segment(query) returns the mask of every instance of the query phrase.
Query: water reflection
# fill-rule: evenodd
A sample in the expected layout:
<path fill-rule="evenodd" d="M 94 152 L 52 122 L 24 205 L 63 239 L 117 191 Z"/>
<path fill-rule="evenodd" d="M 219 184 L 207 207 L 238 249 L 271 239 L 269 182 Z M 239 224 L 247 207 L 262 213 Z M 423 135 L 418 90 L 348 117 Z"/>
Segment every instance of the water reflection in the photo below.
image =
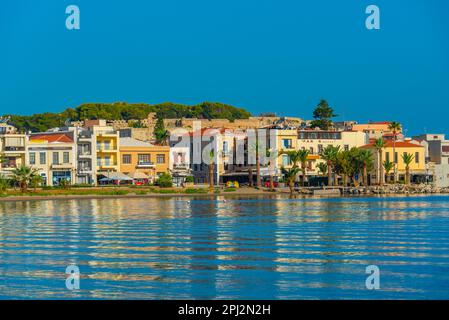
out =
<path fill-rule="evenodd" d="M 447 299 L 449 282 L 449 198 L 440 196 L 428 197 L 301 199 L 290 199 L 277 196 L 269 199 L 179 198 L 103 199 L 56 201 L 0 202 L 0 298 L 65 298 L 224 299 L 375 298 L 426 298 Z M 382 270 L 382 290 L 374 292 L 365 289 L 365 266 L 376 263 Z M 81 289 L 78 293 L 65 290 L 65 267 L 70 264 L 79 265 L 81 272 Z"/>

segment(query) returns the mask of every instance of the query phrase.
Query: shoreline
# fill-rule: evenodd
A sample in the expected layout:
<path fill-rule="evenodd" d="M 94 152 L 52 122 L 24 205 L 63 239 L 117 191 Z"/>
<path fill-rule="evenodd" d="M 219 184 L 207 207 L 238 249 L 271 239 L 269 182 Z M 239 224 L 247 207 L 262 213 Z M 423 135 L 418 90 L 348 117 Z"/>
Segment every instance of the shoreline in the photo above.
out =
<path fill-rule="evenodd" d="M 270 192 L 256 189 L 252 190 L 247 190 L 240 192 L 200 193 L 189 194 L 191 193 L 153 193 L 139 194 L 135 193 L 103 195 L 99 194 L 65 195 L 38 195 L 32 196 L 28 195 L 22 196 L 12 196 L 0 197 L 0 202 L 42 201 L 57 200 L 78 200 L 101 199 L 123 199 L 128 198 L 132 199 L 145 198 L 161 198 L 163 199 L 181 197 L 179 198 L 214 198 L 218 197 L 233 198 L 239 197 L 260 198 L 265 198 L 280 197 L 302 199 L 308 199 L 313 198 L 318 199 L 341 198 L 382 198 L 389 197 L 438 196 L 449 195 L 446 193 L 383 193 L 379 194 L 371 193 L 347 194 L 333 195 L 318 195 L 295 192 L 292 197 L 289 192 L 283 191 Z"/>

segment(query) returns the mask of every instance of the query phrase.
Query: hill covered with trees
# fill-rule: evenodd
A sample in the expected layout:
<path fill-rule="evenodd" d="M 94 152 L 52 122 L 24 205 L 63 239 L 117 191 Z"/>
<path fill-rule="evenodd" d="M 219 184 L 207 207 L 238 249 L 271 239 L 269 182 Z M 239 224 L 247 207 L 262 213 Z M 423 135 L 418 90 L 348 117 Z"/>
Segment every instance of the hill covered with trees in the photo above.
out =
<path fill-rule="evenodd" d="M 215 102 L 204 102 L 194 105 L 186 105 L 168 102 L 153 105 L 141 103 L 132 104 L 124 102 L 118 102 L 116 103 L 89 103 L 83 104 L 75 108 L 69 108 L 59 113 L 44 113 L 24 116 L 9 114 L 10 118 L 9 123 L 15 126 L 21 131 L 45 131 L 51 128 L 63 126 L 67 120 L 73 121 L 89 119 L 123 120 L 138 119 L 145 119 L 151 111 L 156 113 L 158 117 L 167 118 L 190 118 L 211 119 L 222 118 L 232 121 L 236 119 L 246 119 L 252 115 L 244 109 L 221 103 Z"/>

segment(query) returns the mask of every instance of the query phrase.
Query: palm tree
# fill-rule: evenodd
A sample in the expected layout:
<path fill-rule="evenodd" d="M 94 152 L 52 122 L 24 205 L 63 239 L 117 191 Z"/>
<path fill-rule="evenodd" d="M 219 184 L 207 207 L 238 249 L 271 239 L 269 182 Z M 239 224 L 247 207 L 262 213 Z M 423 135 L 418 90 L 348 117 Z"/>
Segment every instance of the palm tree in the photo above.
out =
<path fill-rule="evenodd" d="M 212 149 L 209 154 L 209 186 L 211 190 L 214 188 L 214 172 L 215 162 L 214 164 L 215 156 L 214 149 Z"/>
<path fill-rule="evenodd" d="M 387 183 L 391 182 L 390 181 L 390 173 L 391 171 L 394 167 L 394 163 L 389 161 L 390 160 L 387 160 L 383 162 L 383 169 L 385 169 L 385 173 L 387 177 Z"/>
<path fill-rule="evenodd" d="M 326 163 L 325 162 L 321 162 L 316 165 L 317 169 L 318 167 L 319 175 L 325 176 L 323 175 L 326 175 L 328 171 L 328 167 Z"/>
<path fill-rule="evenodd" d="M 402 154 L 402 159 L 406 167 L 406 173 L 405 180 L 405 184 L 408 185 L 410 184 L 410 165 L 414 159 L 414 156 L 411 154 L 405 152 L 405 153 Z"/>
<path fill-rule="evenodd" d="M 301 173 L 302 171 L 301 180 L 301 186 L 304 187 L 304 185 L 306 174 L 306 170 L 307 160 L 310 152 L 307 150 L 298 150 L 298 157 L 299 161 L 301 164 Z"/>
<path fill-rule="evenodd" d="M 396 156 L 395 147 L 397 135 L 401 130 L 401 124 L 397 122 L 393 121 L 394 122 L 391 122 L 389 126 L 389 130 L 393 133 L 393 153 L 394 173 L 394 183 L 398 182 L 397 181 L 397 171 Z"/>
<path fill-rule="evenodd" d="M 31 179 L 30 184 L 33 188 L 35 192 L 37 188 L 37 187 L 44 182 L 44 180 L 42 176 L 38 174 L 35 174 Z"/>
<path fill-rule="evenodd" d="M 382 138 L 380 138 L 375 141 L 374 146 L 377 151 L 378 157 L 377 170 L 376 174 L 378 178 L 377 177 L 377 181 L 379 185 L 383 185 L 384 181 L 383 162 L 383 150 L 386 146 L 386 141 Z"/>
<path fill-rule="evenodd" d="M 300 170 L 298 167 L 294 167 L 287 169 L 283 167 L 281 169 L 282 173 L 284 176 L 284 178 L 288 185 L 290 190 L 290 194 L 292 195 L 294 191 L 294 185 L 296 178 L 296 177 Z"/>
<path fill-rule="evenodd" d="M 336 146 L 329 145 L 321 151 L 321 158 L 326 161 L 328 169 L 328 185 L 330 186 L 334 185 L 332 177 L 332 170 L 336 160 L 337 154 L 338 154 L 340 150 L 340 146 L 334 147 Z"/>
<path fill-rule="evenodd" d="M 37 170 L 32 168 L 25 165 L 15 168 L 12 172 L 13 177 L 12 180 L 19 185 L 20 189 L 21 189 L 22 193 L 26 193 L 28 186 L 32 180 L 35 175 L 37 175 Z"/>
<path fill-rule="evenodd" d="M 271 159 L 268 161 L 269 175 L 269 180 L 270 190 L 273 191 L 274 189 L 274 181 L 273 183 L 274 169 L 275 163 L 272 161 L 271 156 L 271 155 L 275 153 L 271 150 L 267 148 L 266 151 L 266 155 L 267 159 Z"/>
<path fill-rule="evenodd" d="M 366 149 L 357 149 L 358 157 L 357 161 L 358 160 L 361 162 L 363 170 L 363 182 L 364 186 L 368 186 L 368 171 L 373 165 L 373 155 L 371 151 Z"/>

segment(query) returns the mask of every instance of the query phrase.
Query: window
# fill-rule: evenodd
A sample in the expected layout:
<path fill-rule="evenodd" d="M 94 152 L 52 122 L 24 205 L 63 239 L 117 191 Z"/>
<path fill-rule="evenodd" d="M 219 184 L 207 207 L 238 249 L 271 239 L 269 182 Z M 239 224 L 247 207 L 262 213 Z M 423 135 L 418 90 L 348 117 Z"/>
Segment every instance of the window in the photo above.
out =
<path fill-rule="evenodd" d="M 105 140 L 104 143 L 104 150 L 110 150 L 110 140 Z"/>
<path fill-rule="evenodd" d="M 349 145 L 344 145 L 344 149 L 345 151 L 349 151 Z"/>
<path fill-rule="evenodd" d="M 318 144 L 318 152 L 320 155 L 323 149 L 323 145 L 322 144 Z"/>
<path fill-rule="evenodd" d="M 63 163 L 68 163 L 70 162 L 69 157 L 69 152 L 64 152 L 63 155 Z"/>
<path fill-rule="evenodd" d="M 283 148 L 287 149 L 291 149 L 292 147 L 292 139 L 282 139 L 282 144 Z"/>
<path fill-rule="evenodd" d="M 57 152 L 53 152 L 52 157 L 53 157 L 53 161 L 52 163 L 57 165 L 58 163 L 59 165 L 59 153 Z"/>
<path fill-rule="evenodd" d="M 131 164 L 131 155 L 129 154 L 125 154 L 122 156 L 122 160 L 123 164 Z"/>
<path fill-rule="evenodd" d="M 157 157 L 157 163 L 160 164 L 161 164 L 165 163 L 165 155 L 163 154 L 158 154 Z"/>
<path fill-rule="evenodd" d="M 419 164 L 419 152 L 415 152 L 415 163 L 418 164 Z"/>
<path fill-rule="evenodd" d="M 388 152 L 386 152 L 386 161 L 389 162 L 390 162 L 390 153 Z"/>
<path fill-rule="evenodd" d="M 314 154 L 314 148 L 312 147 L 310 147 L 310 154 Z"/>
<path fill-rule="evenodd" d="M 110 160 L 110 156 L 105 156 L 105 165 L 108 166 L 111 164 Z"/>
<path fill-rule="evenodd" d="M 41 165 L 45 165 L 46 163 L 46 153 L 44 152 L 40 152 L 40 156 L 39 154 L 40 159 L 40 163 Z"/>
<path fill-rule="evenodd" d="M 397 165 L 398 161 L 398 152 L 395 152 L 394 155 L 394 163 L 396 163 Z"/>
<path fill-rule="evenodd" d="M 138 162 L 139 164 L 144 163 L 150 163 L 150 154 L 139 154 L 138 157 Z"/>
<path fill-rule="evenodd" d="M 29 156 L 29 161 L 30 165 L 32 165 L 36 164 L 36 156 L 34 152 L 32 153 L 30 153 Z"/>
<path fill-rule="evenodd" d="M 282 165 L 284 166 L 288 166 L 290 164 L 290 160 L 288 155 L 282 155 Z"/>
<path fill-rule="evenodd" d="M 97 166 L 101 166 L 102 165 L 102 161 L 101 157 L 97 157 Z"/>
<path fill-rule="evenodd" d="M 229 148 L 228 141 L 224 141 L 223 144 L 223 153 L 226 153 L 224 154 L 228 153 L 229 150 L 227 149 Z"/>

